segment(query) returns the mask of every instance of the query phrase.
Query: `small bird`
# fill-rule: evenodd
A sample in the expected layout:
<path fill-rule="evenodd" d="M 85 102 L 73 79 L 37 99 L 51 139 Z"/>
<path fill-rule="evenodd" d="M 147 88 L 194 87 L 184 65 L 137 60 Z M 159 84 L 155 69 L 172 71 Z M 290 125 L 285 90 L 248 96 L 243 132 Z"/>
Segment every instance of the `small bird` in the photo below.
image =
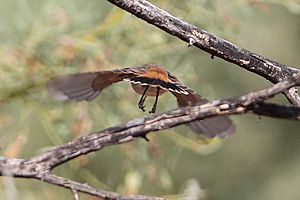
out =
<path fill-rule="evenodd" d="M 170 91 L 177 99 L 179 107 L 198 105 L 204 104 L 209 101 L 189 88 L 185 86 L 163 66 L 156 64 L 144 64 L 137 67 L 117 69 L 109 71 L 90 72 L 68 75 L 57 76 L 51 79 L 47 84 L 47 88 L 50 94 L 60 100 L 69 101 L 91 101 L 100 94 L 103 89 L 115 83 L 122 81 L 127 81 L 131 82 L 132 87 L 135 92 L 141 95 L 138 106 L 142 111 L 145 111 L 145 101 L 147 96 L 151 96 L 155 97 L 155 101 L 149 113 L 155 113 L 157 107 L 158 97 L 168 91 Z M 207 118 L 202 120 L 198 120 L 188 123 L 193 131 L 199 134 L 203 134 L 211 138 L 216 136 L 223 137 L 235 133 L 235 126 L 229 118 L 225 116 L 217 116 L 215 117 Z"/>

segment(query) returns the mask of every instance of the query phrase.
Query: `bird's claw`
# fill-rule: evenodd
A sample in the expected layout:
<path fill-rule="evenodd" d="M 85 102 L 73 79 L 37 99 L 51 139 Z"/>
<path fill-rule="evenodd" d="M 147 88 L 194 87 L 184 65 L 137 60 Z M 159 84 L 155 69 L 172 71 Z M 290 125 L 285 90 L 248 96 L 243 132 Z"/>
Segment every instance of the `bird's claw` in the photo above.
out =
<path fill-rule="evenodd" d="M 139 109 L 141 109 L 144 113 L 145 111 L 145 107 L 144 102 L 139 102 L 138 105 Z"/>
<path fill-rule="evenodd" d="M 156 111 L 156 106 L 153 106 L 151 110 L 150 109 L 149 114 L 157 112 Z"/>

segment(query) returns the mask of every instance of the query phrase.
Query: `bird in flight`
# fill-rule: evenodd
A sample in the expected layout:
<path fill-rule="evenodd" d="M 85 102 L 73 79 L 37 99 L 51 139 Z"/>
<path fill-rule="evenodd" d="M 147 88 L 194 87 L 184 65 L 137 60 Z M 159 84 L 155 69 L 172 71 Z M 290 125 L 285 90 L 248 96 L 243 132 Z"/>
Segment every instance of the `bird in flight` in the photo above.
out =
<path fill-rule="evenodd" d="M 100 94 L 103 89 L 115 83 L 122 81 L 127 81 L 131 82 L 132 87 L 135 92 L 141 95 L 138 106 L 141 110 L 145 111 L 145 106 L 144 104 L 147 96 L 151 96 L 155 97 L 154 103 L 149 113 L 155 113 L 157 107 L 158 97 L 168 91 L 170 91 L 177 99 L 179 107 L 198 105 L 204 104 L 209 101 L 189 88 L 185 86 L 174 76 L 162 66 L 157 64 L 145 64 L 137 67 L 117 69 L 109 71 L 90 72 L 67 75 L 57 76 L 51 79 L 47 84 L 47 88 L 50 94 L 59 100 L 70 101 L 91 101 Z M 188 124 L 193 131 L 199 134 L 203 134 L 209 137 L 213 137 L 217 136 L 222 137 L 235 133 L 235 126 L 229 118 L 225 116 L 217 116 L 215 117 L 207 118 L 202 120 L 198 120 L 188 123 Z"/>

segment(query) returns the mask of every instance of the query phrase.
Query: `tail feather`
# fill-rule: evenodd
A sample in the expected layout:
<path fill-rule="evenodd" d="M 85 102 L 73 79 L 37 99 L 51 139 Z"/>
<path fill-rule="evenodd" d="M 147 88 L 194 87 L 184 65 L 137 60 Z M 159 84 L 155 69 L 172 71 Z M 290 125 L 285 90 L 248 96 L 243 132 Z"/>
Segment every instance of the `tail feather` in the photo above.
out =
<path fill-rule="evenodd" d="M 197 120 L 186 124 L 196 133 L 199 134 L 203 134 L 209 137 L 214 137 L 218 136 L 223 138 L 232 134 L 235 132 L 235 126 L 231 119 L 229 117 L 225 116 L 218 116 L 214 117 L 208 118 L 201 120 Z M 176 98 L 177 98 L 178 106 L 181 107 L 189 106 L 200 105 L 207 103 L 208 101 L 207 99 L 199 95 L 195 92 L 180 83 L 176 77 L 169 74 L 169 78 L 173 81 L 173 83 L 184 89 L 188 94 L 188 95 L 181 94 L 174 92 L 171 91 Z"/>
<path fill-rule="evenodd" d="M 207 136 L 212 138 L 217 136 L 223 138 L 232 134 L 235 132 L 235 126 L 231 119 L 226 116 L 218 116 L 214 117 L 208 118 L 202 120 L 198 120 L 191 122 L 187 124 L 195 133 L 199 134 L 203 134 Z M 208 100 L 188 89 L 189 93 L 188 95 L 182 95 L 173 93 L 177 98 L 178 103 L 179 107 L 198 105 L 204 104 L 208 102 Z"/>
<path fill-rule="evenodd" d="M 193 131 L 199 134 L 203 134 L 211 138 L 218 136 L 219 137 L 223 138 L 232 134 L 235 132 L 235 127 L 231 120 L 227 117 L 223 116 L 216 116 L 218 117 L 213 117 L 195 121 L 188 124 Z"/>

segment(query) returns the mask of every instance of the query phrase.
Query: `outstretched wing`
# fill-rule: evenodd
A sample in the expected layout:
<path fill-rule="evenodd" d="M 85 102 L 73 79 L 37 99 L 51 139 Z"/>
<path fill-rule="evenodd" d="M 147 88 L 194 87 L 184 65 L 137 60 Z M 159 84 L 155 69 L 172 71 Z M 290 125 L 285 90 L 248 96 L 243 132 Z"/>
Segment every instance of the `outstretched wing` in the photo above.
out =
<path fill-rule="evenodd" d="M 124 68 L 122 69 L 118 69 L 110 71 L 92 72 L 83 73 L 68 75 L 57 76 L 51 79 L 47 84 L 47 88 L 50 94 L 56 98 L 60 100 L 69 101 L 84 101 L 82 100 L 90 101 L 99 95 L 103 89 L 114 83 L 121 81 L 126 78 L 130 78 L 136 74 L 135 70 L 128 68 Z"/>
<path fill-rule="evenodd" d="M 235 126 L 231 120 L 228 117 L 224 116 L 217 116 L 215 117 L 207 118 L 202 120 L 198 120 L 188 123 L 188 124 L 193 131 L 199 134 L 203 134 L 209 137 L 213 137 L 217 136 L 220 137 L 225 137 L 235 132 Z M 179 87 L 185 90 L 188 94 L 186 95 L 184 94 L 171 91 L 173 95 L 177 98 L 178 106 L 181 107 L 197 105 L 201 105 L 206 103 L 209 101 L 208 100 L 198 94 L 180 83 L 177 78 L 169 73 L 169 79 L 175 84 Z"/>

